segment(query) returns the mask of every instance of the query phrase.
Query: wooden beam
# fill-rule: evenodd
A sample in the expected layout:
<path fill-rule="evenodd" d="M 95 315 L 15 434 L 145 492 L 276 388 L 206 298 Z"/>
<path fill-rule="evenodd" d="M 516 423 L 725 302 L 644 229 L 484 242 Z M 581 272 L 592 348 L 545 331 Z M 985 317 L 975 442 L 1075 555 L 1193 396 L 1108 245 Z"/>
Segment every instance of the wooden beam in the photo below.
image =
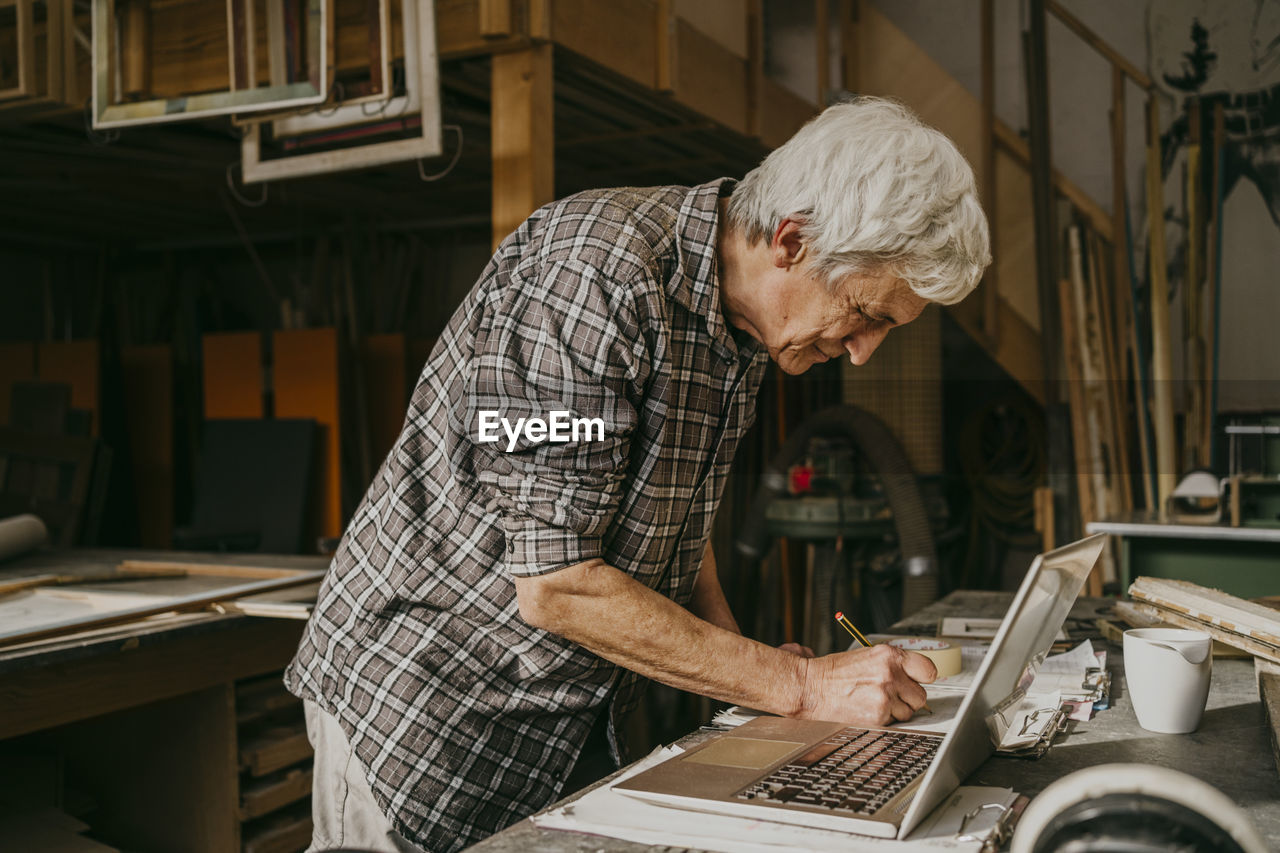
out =
<path fill-rule="evenodd" d="M 1114 237 L 1111 216 L 1081 188 L 1054 168 L 1051 172 L 1053 187 L 1065 198 L 1088 220 L 1090 227 L 1108 242 L 1114 245 Z M 1029 169 L 1030 165 L 1030 152 L 1028 144 L 1009 126 L 997 120 L 994 127 L 994 136 L 997 144 Z"/>
<path fill-rule="evenodd" d="M 829 44 L 830 33 L 828 0 L 814 0 L 815 20 L 815 52 L 817 68 L 816 81 L 816 101 L 820 110 L 825 108 L 829 101 L 830 79 L 830 67 Z"/>
<path fill-rule="evenodd" d="M 860 16 L 858 0 L 840 0 L 841 55 L 841 84 L 846 91 L 856 93 L 860 91 L 858 70 L 859 54 Z"/>
<path fill-rule="evenodd" d="M 1173 380 L 1168 301 L 1167 261 L 1164 230 L 1163 181 L 1161 167 L 1159 108 L 1157 98 L 1153 95 L 1147 101 L 1147 215 L 1149 229 L 1150 309 L 1152 340 L 1152 394 L 1154 399 L 1153 416 L 1156 450 L 1157 510 L 1164 516 L 1167 500 L 1175 487 L 1178 475 L 1172 388 Z"/>
<path fill-rule="evenodd" d="M 1119 69 L 1145 90 L 1149 91 L 1153 89 L 1153 83 L 1149 77 L 1103 40 L 1071 13 L 1054 0 L 1045 0 L 1045 8 L 1087 44 L 1109 61 L 1113 66 Z"/>
<path fill-rule="evenodd" d="M 747 84 L 747 134 L 758 138 L 761 134 L 761 101 L 763 94 L 764 60 L 763 0 L 747 0 L 748 69 Z"/>
<path fill-rule="evenodd" d="M 994 231 L 997 218 L 997 200 L 995 132 L 994 15 L 994 0 L 982 0 L 980 49 L 981 57 L 982 159 L 982 191 L 994 246 Z M 994 343 L 999 337 L 998 315 L 999 311 L 998 265 L 993 263 L 987 270 L 982 284 L 983 312 L 983 333 Z"/>
<path fill-rule="evenodd" d="M 677 23 L 674 6 L 674 0 L 657 0 L 655 22 L 655 77 L 654 88 L 661 92 L 675 92 L 678 64 L 677 35 L 676 31 Z"/>
<path fill-rule="evenodd" d="M 554 198 L 554 158 L 552 48 L 548 43 L 493 56 L 491 87 L 491 152 L 493 168 L 492 203 L 492 243 L 494 248 L 531 213 Z"/>
<path fill-rule="evenodd" d="M 512 34 L 511 0 L 478 0 L 478 29 L 481 36 L 485 38 L 502 38 Z"/>

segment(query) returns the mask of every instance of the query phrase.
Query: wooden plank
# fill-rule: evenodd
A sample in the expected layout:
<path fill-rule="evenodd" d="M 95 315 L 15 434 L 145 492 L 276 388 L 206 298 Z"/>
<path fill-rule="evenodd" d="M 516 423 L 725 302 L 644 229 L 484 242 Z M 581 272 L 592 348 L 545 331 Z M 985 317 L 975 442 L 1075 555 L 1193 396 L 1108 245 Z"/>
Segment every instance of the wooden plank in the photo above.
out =
<path fill-rule="evenodd" d="M 747 11 L 748 44 L 747 59 L 747 133 L 758 138 L 761 134 L 761 100 L 763 92 L 764 66 L 764 18 L 763 0 L 748 0 Z"/>
<path fill-rule="evenodd" d="M 204 418 L 209 419 L 234 418 L 260 418 L 264 416 L 263 392 L 263 368 L 261 335 L 257 332 L 207 334 L 202 338 Z"/>
<path fill-rule="evenodd" d="M 292 575 L 272 578 L 255 579 L 212 589 L 202 587 L 199 591 L 138 603 L 131 601 L 125 606 L 100 612 L 84 613 L 44 624 L 38 627 L 0 628 L 0 647 L 51 637 L 57 637 L 85 630 L 137 621 L 153 615 L 199 611 L 219 602 L 244 596 L 313 582 L 323 577 L 323 571 L 303 572 Z M 20 600 L 15 606 L 23 607 Z"/>
<path fill-rule="evenodd" d="M 297 813 L 285 816 L 278 820 L 273 820 L 270 824 L 255 831 L 253 835 L 245 838 L 243 844 L 243 853 L 294 853 L 307 847 L 311 841 L 313 829 L 312 818 L 302 810 Z"/>
<path fill-rule="evenodd" d="M 406 338 L 402 333 L 367 336 L 364 340 L 361 350 L 361 369 L 364 375 L 371 447 L 371 458 L 376 461 L 384 459 L 398 438 L 405 417 L 408 401 L 406 390 L 408 386 Z"/>
<path fill-rule="evenodd" d="M 512 25 L 511 0 L 478 0 L 478 31 L 483 38 L 497 38 L 509 36 L 513 31 Z"/>
<path fill-rule="evenodd" d="M 1191 617 L 1270 645 L 1280 647 L 1280 613 L 1272 608 L 1186 581 L 1139 576 L 1131 585 L 1129 592 L 1131 598 Z"/>
<path fill-rule="evenodd" d="M 673 0 L 675 15 L 740 59 L 747 59 L 749 52 L 749 40 L 748 7 L 752 0 Z"/>
<path fill-rule="evenodd" d="M 829 103 L 830 87 L 830 58 L 829 49 L 830 29 L 828 0 L 814 0 L 815 30 L 816 86 L 816 102 L 821 110 Z"/>
<path fill-rule="evenodd" d="M 1076 325 L 1076 313 L 1071 284 L 1063 278 L 1059 283 L 1059 314 L 1062 325 L 1061 339 L 1064 350 L 1070 419 L 1078 504 L 1083 524 L 1098 518 L 1095 473 L 1097 469 L 1094 446 L 1090 439 L 1081 364 L 1082 359 Z M 1096 596 L 1101 594 L 1102 582 L 1099 566 L 1095 564 L 1087 580 L 1087 595 Z M 1072 268 L 1078 268 L 1078 251 L 1073 253 Z"/>
<path fill-rule="evenodd" d="M 1114 243 L 1113 225 L 1110 215 L 1080 187 L 1056 169 L 1051 172 L 1054 189 L 1070 202 L 1088 220 L 1089 226 L 1109 243 Z M 1019 162 L 1029 168 L 1030 162 L 1030 150 L 1027 142 L 1020 137 L 1017 132 L 997 119 L 995 126 L 995 139 L 1000 148 L 1010 153 Z"/>
<path fill-rule="evenodd" d="M 492 244 L 494 248 L 531 213 L 554 198 L 554 157 L 552 48 L 548 43 L 496 56 L 492 59 L 491 103 L 491 153 L 493 168 L 492 201 Z M 560 33 L 560 20 L 557 16 L 556 31 Z"/>
<path fill-rule="evenodd" d="M 1177 627 L 1166 621 L 1158 608 L 1119 599 L 1113 606 L 1115 613 L 1128 627 L 1135 628 L 1162 627 Z M 1235 659 L 1253 657 L 1248 652 L 1223 643 L 1218 640 L 1212 640 L 1212 657 L 1223 659 Z"/>
<path fill-rule="evenodd" d="M 1151 90 L 1153 86 L 1151 79 L 1121 54 L 1108 44 L 1059 3 L 1054 0 L 1046 0 L 1046 9 L 1082 40 L 1096 51 L 1145 90 Z"/>
<path fill-rule="evenodd" d="M 0 427 L 9 425 L 11 396 L 13 385 L 18 382 L 30 381 L 36 379 L 36 348 L 33 342 L 0 342 Z"/>
<path fill-rule="evenodd" d="M 1255 657 L 1255 670 L 1260 701 L 1269 734 L 1276 766 L 1280 771 L 1280 665 Z"/>
<path fill-rule="evenodd" d="M 1012 377 L 1036 400 L 1043 403 L 1045 396 L 1043 366 L 1040 356 L 1040 345 L 1039 334 L 1020 314 L 1011 308 L 1009 302 L 1002 298 L 999 303 L 1001 333 L 995 349 L 991 354 L 998 364 Z M 977 342 L 985 341 L 981 323 L 981 306 L 974 300 L 965 300 L 954 305 L 946 306 L 949 315 Z"/>
<path fill-rule="evenodd" d="M 677 73 L 677 40 L 676 29 L 677 21 L 674 8 L 674 0 L 657 0 L 655 11 L 655 80 L 653 86 L 658 92 L 671 93 L 675 89 Z"/>
<path fill-rule="evenodd" d="M 1215 646 L 1220 643 L 1239 650 L 1253 656 L 1280 662 L 1280 648 L 1264 643 L 1174 611 L 1144 603 L 1134 603 L 1134 607 L 1138 613 L 1168 626 L 1200 631 L 1208 634 L 1215 640 Z"/>
<path fill-rule="evenodd" d="M 313 774 L 312 769 L 308 767 L 289 770 L 279 778 L 250 783 L 241 791 L 240 820 L 245 821 L 267 814 L 311 795 Z"/>
<path fill-rule="evenodd" d="M 123 93 L 130 98 L 144 98 L 150 90 L 150 64 L 148 60 L 150 35 L 150 4 L 136 0 L 123 6 L 124 24 L 121 30 L 121 54 L 120 69 Z"/>
<path fill-rule="evenodd" d="M 748 67 L 746 61 L 735 56 L 717 43 L 683 21 L 678 21 L 675 59 L 678 68 L 675 95 L 677 101 L 739 133 L 748 133 L 747 114 Z"/>
<path fill-rule="evenodd" d="M 120 352 L 133 483 L 139 523 L 140 544 L 147 548 L 169 548 L 174 521 L 173 514 L 174 415 L 175 407 L 172 350 L 168 344 L 150 346 L 123 346 Z"/>
<path fill-rule="evenodd" d="M 338 341 L 336 328 L 303 329 L 273 332 L 275 415 L 280 418 L 309 418 L 316 421 L 320 434 L 316 481 L 319 485 L 316 534 L 329 537 L 340 536 L 343 524 L 341 498 L 341 435 L 339 385 Z"/>
<path fill-rule="evenodd" d="M 779 147 L 791 138 L 817 111 L 816 105 L 797 95 L 768 76 L 763 76 L 761 82 L 760 117 L 761 128 L 759 136 L 762 143 L 771 148 Z"/>
<path fill-rule="evenodd" d="M 253 777 L 262 776 L 312 758 L 313 751 L 300 719 L 296 725 L 272 727 L 251 738 L 241 745 L 239 753 L 239 765 L 242 770 L 247 770 Z"/>
<path fill-rule="evenodd" d="M 858 0 L 840 0 L 841 76 L 841 84 L 847 92 L 861 92 L 858 79 L 859 25 L 860 13 Z"/>
<path fill-rule="evenodd" d="M 552 29 L 557 43 L 637 83 L 650 87 L 654 84 L 654 61 L 656 54 L 656 28 L 647 24 L 655 14 L 653 0 L 610 0 L 604 4 L 596 0 L 556 0 L 552 5 Z"/>
<path fill-rule="evenodd" d="M 37 376 L 42 381 L 67 383 L 71 388 L 71 403 L 73 408 L 86 410 L 91 413 L 91 435 L 96 437 L 100 431 L 100 394 L 99 343 L 96 339 L 73 341 L 41 342 L 37 349 Z"/>
<path fill-rule="evenodd" d="M 1161 166 L 1159 106 L 1157 97 L 1153 96 L 1148 100 L 1147 117 L 1147 181 L 1148 241 L 1150 260 L 1150 314 L 1152 338 L 1152 394 L 1154 401 L 1152 414 L 1156 448 L 1157 509 L 1163 518 L 1167 510 L 1167 501 L 1178 479 L 1176 439 L 1174 423 L 1172 354 L 1168 302 L 1167 257 L 1165 247 L 1163 185 Z"/>
<path fill-rule="evenodd" d="M 1117 353 L 1117 335 L 1111 312 L 1114 301 L 1105 274 L 1101 241 L 1095 233 L 1089 232 L 1090 286 L 1088 309 L 1092 315 L 1090 325 L 1097 332 L 1096 345 L 1100 346 L 1098 388 L 1097 393 L 1105 424 L 1111 456 L 1108 485 L 1116 512 L 1124 513 L 1133 509 L 1131 486 L 1128 435 L 1123 405 L 1124 398 Z"/>
<path fill-rule="evenodd" d="M 995 141 L 994 137 L 995 113 L 994 26 L 994 0 L 981 0 L 980 31 L 982 133 L 982 198 L 992 230 L 998 219 L 998 201 Z M 994 343 L 999 337 L 998 313 L 999 287 L 999 265 L 994 263 L 986 270 L 982 284 L 983 314 L 983 333 Z"/>
<path fill-rule="evenodd" d="M 8 673 L 0 680 L 0 738 L 7 738 L 169 698 L 240 678 L 282 669 L 295 655 L 303 625 L 294 621 L 234 619 L 227 617 L 225 628 L 175 635 L 140 644 L 137 637 L 121 639 L 118 652 L 65 661 L 56 666 L 36 667 Z"/>
<path fill-rule="evenodd" d="M 254 579 L 292 578 L 311 573 L 318 570 L 234 564 L 154 560 L 127 559 L 121 562 L 117 568 L 120 573 L 176 572 L 185 575 Z"/>

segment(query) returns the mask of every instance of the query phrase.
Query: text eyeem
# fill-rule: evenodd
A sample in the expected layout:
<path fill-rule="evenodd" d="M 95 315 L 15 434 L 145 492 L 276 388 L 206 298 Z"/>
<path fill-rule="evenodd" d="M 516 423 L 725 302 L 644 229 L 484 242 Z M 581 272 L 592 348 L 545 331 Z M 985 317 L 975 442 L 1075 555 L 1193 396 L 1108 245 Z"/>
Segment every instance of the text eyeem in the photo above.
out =
<path fill-rule="evenodd" d="M 570 411 L 552 411 L 547 418 L 518 418 L 514 424 L 494 410 L 480 410 L 479 415 L 478 442 L 483 443 L 495 443 L 500 440 L 499 427 L 508 440 L 506 452 L 512 452 L 522 434 L 530 442 L 549 441 L 555 443 L 604 440 L 605 424 L 602 418 L 572 418 Z"/>

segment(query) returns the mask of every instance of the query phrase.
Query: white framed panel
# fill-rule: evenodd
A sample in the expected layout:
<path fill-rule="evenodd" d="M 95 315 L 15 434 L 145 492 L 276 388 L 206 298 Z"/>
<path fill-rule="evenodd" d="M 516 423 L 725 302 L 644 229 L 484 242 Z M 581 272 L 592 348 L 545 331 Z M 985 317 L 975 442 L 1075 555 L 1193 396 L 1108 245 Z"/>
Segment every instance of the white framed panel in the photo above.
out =
<path fill-rule="evenodd" d="M 363 146 L 293 155 L 266 160 L 261 157 L 261 123 L 251 124 L 242 142 L 242 177 L 246 184 L 365 168 L 436 156 L 442 152 L 439 88 L 434 6 L 433 0 L 404 0 L 403 12 L 407 52 L 414 41 L 407 34 L 416 32 L 416 50 L 417 80 L 406 78 L 406 90 L 411 91 L 415 81 L 421 122 L 419 137 L 372 143 Z M 321 129 L 328 130 L 334 126 L 326 123 Z M 369 123 L 371 117 L 365 114 L 363 123 Z M 354 109 L 361 110 L 362 106 L 352 105 Z"/>
<path fill-rule="evenodd" d="M 117 58 L 113 56 L 112 45 L 115 26 L 114 0 L 92 0 L 93 32 L 93 123 L 95 128 L 105 128 L 155 124 L 235 113 L 282 109 L 319 103 L 325 99 L 329 60 L 325 36 L 328 4 L 322 0 L 306 0 L 304 33 L 309 56 L 307 80 L 263 87 L 237 88 L 236 74 L 238 50 L 244 50 L 251 76 L 253 65 L 253 0 L 227 0 L 229 21 L 236 17 L 232 9 L 238 10 L 245 21 L 245 46 L 238 46 L 235 25 L 229 27 L 228 38 L 232 60 L 230 64 L 231 87 L 223 91 L 126 103 L 113 103 L 111 96 L 111 71 Z M 288 0 L 268 0 L 268 9 Z"/>

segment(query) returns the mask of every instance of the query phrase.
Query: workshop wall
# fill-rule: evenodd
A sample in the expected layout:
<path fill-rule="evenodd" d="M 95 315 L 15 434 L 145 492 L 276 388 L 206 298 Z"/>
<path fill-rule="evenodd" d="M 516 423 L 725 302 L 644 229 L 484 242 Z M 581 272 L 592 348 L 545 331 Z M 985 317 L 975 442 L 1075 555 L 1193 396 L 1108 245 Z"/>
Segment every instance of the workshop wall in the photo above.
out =
<path fill-rule="evenodd" d="M 1280 406 L 1280 350 L 1274 346 L 1275 317 L 1280 317 L 1280 288 L 1274 287 L 1274 270 L 1280 267 L 1280 224 L 1271 211 L 1280 212 L 1280 186 L 1272 169 L 1261 168 L 1236 182 L 1224 203 L 1220 412 L 1251 411 Z M 1280 84 L 1280 3 L 1270 0 L 1253 4 L 1213 4 L 1191 0 L 1156 4 L 1164 37 L 1151 39 L 1147 3 L 1117 3 L 1106 0 L 1065 0 L 1061 4 L 1138 67 L 1152 73 L 1162 94 L 1162 122 L 1166 131 L 1182 108 L 1181 95 L 1163 76 L 1183 62 L 1182 54 L 1193 50 L 1189 27 L 1198 16 L 1212 32 L 1208 39 L 1217 56 L 1200 91 L 1262 92 Z M 1109 212 L 1111 207 L 1109 130 L 1110 72 L 1106 61 L 1049 15 L 1050 120 L 1054 165 Z M 976 96 L 980 96 L 979 19 L 966 4 L 940 4 L 922 0 L 879 0 L 875 5 Z M 1014 128 L 1026 131 L 1027 119 L 1020 35 L 1023 4 L 1014 0 L 995 0 L 996 116 Z M 1182 200 L 1185 147 L 1178 150 L 1165 185 L 1167 241 L 1170 249 L 1171 327 L 1175 365 L 1181 365 L 1184 220 Z M 1135 239 L 1143 232 L 1146 210 L 1143 186 L 1144 134 L 1140 90 L 1129 84 L 1126 94 L 1127 179 Z M 812 50 L 796 49 L 789 64 L 779 61 L 779 71 L 799 82 L 813 80 Z M 1136 248 L 1140 276 L 1145 277 L 1145 242 Z M 1273 129 L 1269 141 L 1252 139 L 1249 146 L 1275 145 Z M 1273 147 L 1260 158 L 1276 161 Z M 798 49 L 811 44 L 798 38 Z"/>

